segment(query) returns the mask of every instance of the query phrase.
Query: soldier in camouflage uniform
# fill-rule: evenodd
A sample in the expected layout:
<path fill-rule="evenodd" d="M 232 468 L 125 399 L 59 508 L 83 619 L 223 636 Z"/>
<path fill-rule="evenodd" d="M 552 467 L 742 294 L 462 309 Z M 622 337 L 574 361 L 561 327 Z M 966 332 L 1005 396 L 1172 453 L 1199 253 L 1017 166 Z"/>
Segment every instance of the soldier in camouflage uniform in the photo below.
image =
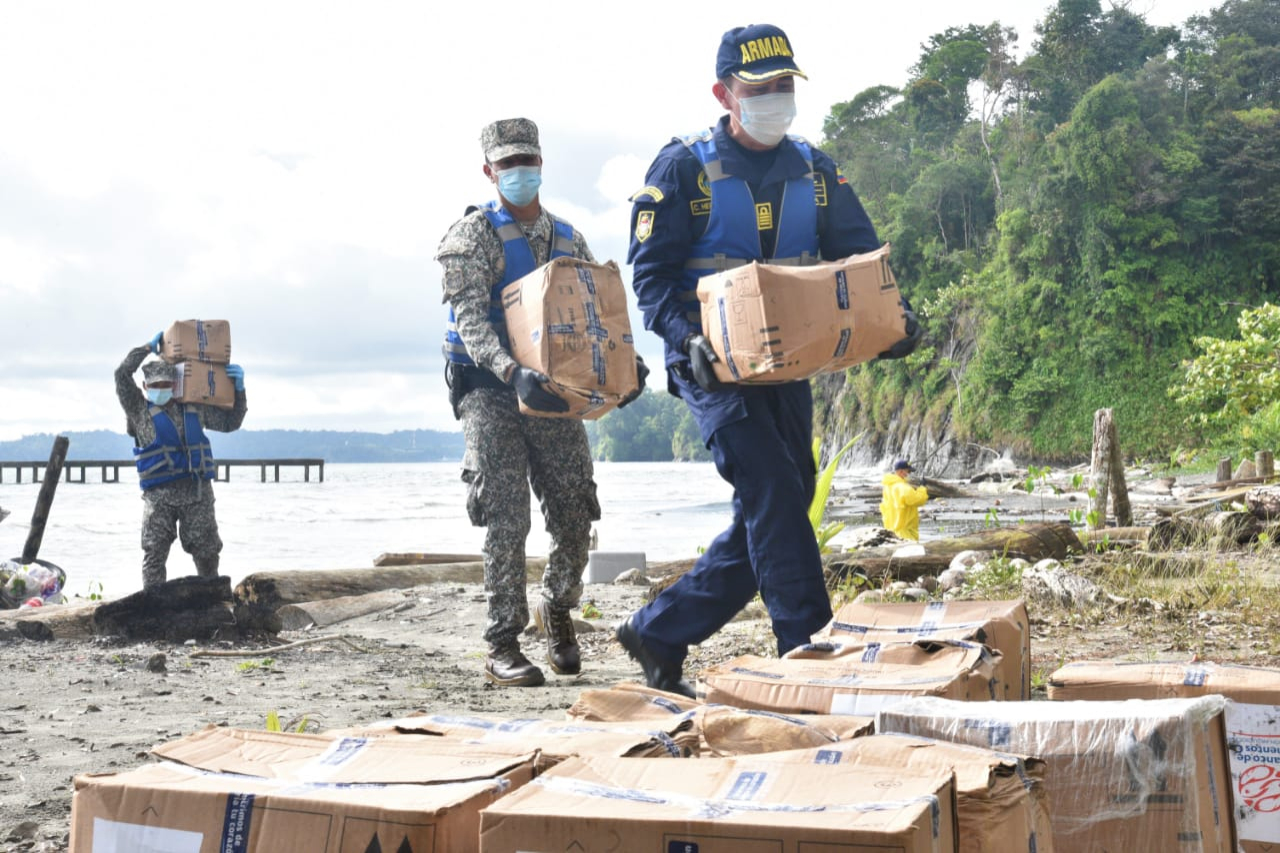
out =
<path fill-rule="evenodd" d="M 544 683 L 543 672 L 520 652 L 519 637 L 529 620 L 525 544 L 531 526 L 529 485 L 539 500 L 551 540 L 541 599 L 533 614 L 548 643 L 547 660 L 557 674 L 578 674 L 581 660 L 570 611 L 579 604 L 592 520 L 601 518 L 585 427 L 580 420 L 521 415 L 518 400 L 535 410 L 566 412 L 569 404 L 544 389 L 545 375 L 516 363 L 510 354 L 500 294 L 503 287 L 560 255 L 595 262 L 582 234 L 541 207 L 538 197 L 542 165 L 537 129 L 532 121 L 520 118 L 494 122 L 482 130 L 483 173 L 497 188 L 499 199 L 471 209 L 446 232 L 435 257 L 443 266 L 444 301 L 451 306 L 445 345 L 446 371 L 455 416 L 462 421 L 466 447 L 462 478 L 468 485 L 467 509 L 472 524 L 485 527 L 484 566 L 488 609 L 486 678 L 500 685 L 535 686 Z"/>
<path fill-rule="evenodd" d="M 135 453 L 144 504 L 141 541 L 143 552 L 143 587 L 161 585 L 167 578 L 166 562 L 173 540 L 179 537 L 184 550 L 192 555 L 199 577 L 216 577 L 222 545 L 215 516 L 213 486 L 216 470 L 204 429 L 231 432 L 240 427 L 247 411 L 242 368 L 228 364 L 227 373 L 235 385 L 235 406 L 230 410 L 196 404 L 182 404 L 171 399 L 176 367 L 159 360 L 143 363 L 149 354 L 161 351 L 162 333 L 155 336 L 149 344 L 133 348 L 115 371 L 117 396 L 126 415 L 128 434 L 135 439 Z M 142 365 L 145 392 L 137 387 L 132 376 Z"/>

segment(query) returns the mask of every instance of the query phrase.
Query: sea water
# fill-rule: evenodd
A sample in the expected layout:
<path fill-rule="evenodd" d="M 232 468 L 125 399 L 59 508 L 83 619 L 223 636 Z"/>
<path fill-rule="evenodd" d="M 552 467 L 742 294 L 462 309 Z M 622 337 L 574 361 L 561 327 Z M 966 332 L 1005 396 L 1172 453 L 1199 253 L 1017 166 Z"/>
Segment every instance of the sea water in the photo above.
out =
<path fill-rule="evenodd" d="M 223 543 L 220 573 L 229 576 L 233 585 L 253 572 L 370 567 L 379 554 L 395 552 L 480 553 L 485 530 L 471 526 L 465 512 L 466 488 L 457 462 L 407 464 L 326 464 L 323 484 L 312 469 L 310 482 L 304 482 L 301 469 L 281 468 L 281 482 L 261 482 L 258 468 L 232 468 L 230 481 L 215 483 L 217 517 Z M 732 490 L 710 463 L 595 463 L 602 519 L 594 525 L 600 551 L 645 552 L 648 562 L 692 558 L 730 523 Z M 66 571 L 68 596 L 100 593 L 113 599 L 141 589 L 141 519 L 143 506 L 134 473 L 123 469 L 119 483 L 97 483 L 98 471 L 90 470 L 85 484 L 61 482 L 56 490 L 38 556 Z M 0 483 L 0 505 L 13 514 L 0 525 L 0 560 L 20 556 L 26 542 L 39 485 Z M 537 503 L 531 496 L 533 528 L 527 543 L 528 555 L 546 555 L 548 539 Z M 168 563 L 170 579 L 195 573 L 190 558 L 175 541 Z M 836 483 L 842 487 L 879 482 L 877 472 L 842 472 Z"/>

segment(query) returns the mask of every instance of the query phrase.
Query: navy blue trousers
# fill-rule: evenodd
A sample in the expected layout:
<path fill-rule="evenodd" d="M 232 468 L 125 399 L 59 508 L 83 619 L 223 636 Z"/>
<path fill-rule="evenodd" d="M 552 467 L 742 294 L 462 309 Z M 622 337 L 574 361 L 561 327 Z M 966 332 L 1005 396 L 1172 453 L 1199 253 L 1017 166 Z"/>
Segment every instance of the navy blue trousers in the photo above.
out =
<path fill-rule="evenodd" d="M 633 621 L 642 642 L 655 654 L 673 663 L 685 660 L 689 645 L 702 642 L 721 628 L 759 592 L 770 615 L 780 654 L 810 641 L 810 636 L 827 624 L 832 614 L 818 547 L 807 512 L 815 491 L 815 466 L 812 453 L 812 396 L 807 381 L 767 386 L 735 386 L 732 390 L 707 394 L 695 385 L 677 379 L 676 383 L 706 436 L 719 474 L 734 487 L 732 524 L 718 535 L 689 572 L 636 613 Z"/>

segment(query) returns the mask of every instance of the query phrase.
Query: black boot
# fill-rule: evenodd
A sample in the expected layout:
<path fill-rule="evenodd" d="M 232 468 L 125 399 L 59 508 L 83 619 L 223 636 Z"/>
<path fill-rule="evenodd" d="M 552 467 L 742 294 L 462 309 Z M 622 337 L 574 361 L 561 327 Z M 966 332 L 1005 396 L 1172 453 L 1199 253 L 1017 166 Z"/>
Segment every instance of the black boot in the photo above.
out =
<path fill-rule="evenodd" d="M 652 688 L 685 696 L 691 699 L 696 698 L 694 689 L 682 677 L 682 664 L 658 659 L 650 650 L 645 647 L 632 623 L 634 616 L 629 618 L 616 629 L 616 638 L 632 658 L 640 664 L 644 673 L 647 685 Z"/>
<path fill-rule="evenodd" d="M 488 680 L 501 686 L 538 686 L 544 684 L 544 673 L 522 654 L 515 640 L 508 643 L 490 646 L 489 654 L 485 667 L 485 675 Z"/>
<path fill-rule="evenodd" d="M 581 669 L 580 652 L 570 611 L 554 611 L 547 601 L 543 601 L 534 609 L 534 619 L 538 629 L 545 634 L 548 646 L 547 659 L 553 671 L 560 675 L 578 675 Z"/>

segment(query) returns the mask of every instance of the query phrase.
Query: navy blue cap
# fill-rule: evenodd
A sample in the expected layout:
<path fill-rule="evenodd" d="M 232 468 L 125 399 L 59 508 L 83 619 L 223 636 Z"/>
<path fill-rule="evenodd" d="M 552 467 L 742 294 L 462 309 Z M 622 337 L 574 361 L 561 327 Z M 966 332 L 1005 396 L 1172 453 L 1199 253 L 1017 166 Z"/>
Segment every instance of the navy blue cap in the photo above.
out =
<path fill-rule="evenodd" d="M 766 24 L 752 25 L 731 29 L 723 35 L 716 61 L 716 78 L 721 79 L 731 76 L 748 84 L 763 83 L 784 75 L 795 75 L 808 79 L 795 63 L 793 50 L 786 34 L 778 27 Z"/>
<path fill-rule="evenodd" d="M 894 464 L 893 469 L 895 472 L 899 470 L 904 470 L 912 471 L 913 469 L 909 462 L 904 459 L 899 459 Z"/>

